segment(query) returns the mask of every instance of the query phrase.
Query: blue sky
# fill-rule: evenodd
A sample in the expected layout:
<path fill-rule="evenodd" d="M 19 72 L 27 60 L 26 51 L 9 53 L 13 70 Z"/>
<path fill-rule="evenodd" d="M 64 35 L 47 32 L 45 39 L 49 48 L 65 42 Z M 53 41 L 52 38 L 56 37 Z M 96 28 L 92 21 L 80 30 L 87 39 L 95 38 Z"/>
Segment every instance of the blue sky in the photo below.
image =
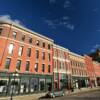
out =
<path fill-rule="evenodd" d="M 96 48 L 100 48 L 100 0 L 0 0 L 0 18 L 9 19 L 11 19 L 23 25 L 28 28 L 32 29 L 32 30 L 49 37 L 55 40 L 55 44 L 56 43 L 69 49 L 70 50 L 79 54 L 86 54 L 90 52 L 93 52 Z"/>

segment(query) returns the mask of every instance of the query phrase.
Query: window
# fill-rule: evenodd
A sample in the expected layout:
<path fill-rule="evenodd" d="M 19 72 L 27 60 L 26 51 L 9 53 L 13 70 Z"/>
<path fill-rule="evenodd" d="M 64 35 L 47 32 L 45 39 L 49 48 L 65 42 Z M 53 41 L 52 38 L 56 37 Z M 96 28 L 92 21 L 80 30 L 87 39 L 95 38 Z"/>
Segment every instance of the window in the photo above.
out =
<path fill-rule="evenodd" d="M 29 43 L 32 43 L 32 39 L 33 38 L 29 37 Z"/>
<path fill-rule="evenodd" d="M 37 78 L 32 77 L 30 80 L 30 92 L 32 93 L 39 90 L 38 89 L 39 84 L 37 83 L 39 83 L 39 79 Z M 29 85 L 28 84 L 28 86 L 29 86 Z"/>
<path fill-rule="evenodd" d="M 9 46 L 9 48 L 8 53 L 11 54 L 13 53 L 14 46 L 15 45 L 11 43 Z"/>
<path fill-rule="evenodd" d="M 54 63 L 54 67 L 57 68 L 57 61 L 55 59 Z"/>
<path fill-rule="evenodd" d="M 2 32 L 2 28 L 0 28 L 0 36 Z"/>
<path fill-rule="evenodd" d="M 42 52 L 42 59 L 45 60 L 45 52 Z"/>
<path fill-rule="evenodd" d="M 21 64 L 21 60 L 17 60 L 16 68 L 19 70 L 20 70 Z"/>
<path fill-rule="evenodd" d="M 45 43 L 43 41 L 43 48 L 45 48 Z"/>
<path fill-rule="evenodd" d="M 48 52 L 48 56 L 49 62 L 51 59 L 50 52 L 49 54 Z"/>
<path fill-rule="evenodd" d="M 19 48 L 18 55 L 21 56 L 22 56 L 23 50 L 23 46 L 20 46 Z"/>
<path fill-rule="evenodd" d="M 50 49 L 50 44 L 48 44 L 48 49 Z"/>
<path fill-rule="evenodd" d="M 30 62 L 28 61 L 26 61 L 26 71 L 29 71 Z"/>
<path fill-rule="evenodd" d="M 42 64 L 42 72 L 45 72 L 45 64 Z"/>
<path fill-rule="evenodd" d="M 60 68 L 61 70 L 62 66 L 61 61 L 60 63 L 59 61 Z"/>
<path fill-rule="evenodd" d="M 11 58 L 7 58 L 5 64 L 5 68 L 8 69 L 9 69 L 11 61 Z"/>
<path fill-rule="evenodd" d="M 65 69 L 65 64 L 66 63 L 62 62 L 63 69 Z"/>
<path fill-rule="evenodd" d="M 25 35 L 22 36 L 22 41 L 26 40 L 25 39 Z"/>
<path fill-rule="evenodd" d="M 49 74 L 51 71 L 51 67 L 52 66 L 48 65 L 48 70 Z"/>
<path fill-rule="evenodd" d="M 39 91 L 45 91 L 45 79 L 41 78 L 39 80 Z"/>
<path fill-rule="evenodd" d="M 27 56 L 30 57 L 31 55 L 31 48 L 28 48 L 27 51 Z"/>
<path fill-rule="evenodd" d="M 35 63 L 35 71 L 38 72 L 38 63 Z"/>
<path fill-rule="evenodd" d="M 39 57 L 39 52 L 40 51 L 36 50 L 36 59 L 40 58 Z"/>
<path fill-rule="evenodd" d="M 39 46 L 39 40 L 37 40 L 36 43 L 37 46 Z"/>
<path fill-rule="evenodd" d="M 16 38 L 17 32 L 13 32 L 13 38 Z"/>

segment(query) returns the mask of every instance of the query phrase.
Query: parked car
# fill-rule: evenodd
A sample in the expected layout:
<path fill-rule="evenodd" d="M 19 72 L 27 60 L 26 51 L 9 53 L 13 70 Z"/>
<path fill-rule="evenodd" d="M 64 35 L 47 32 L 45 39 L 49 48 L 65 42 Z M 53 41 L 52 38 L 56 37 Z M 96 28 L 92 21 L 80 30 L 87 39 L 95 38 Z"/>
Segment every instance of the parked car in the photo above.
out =
<path fill-rule="evenodd" d="M 54 98 L 60 96 L 64 96 L 65 94 L 63 90 L 58 90 L 54 91 L 49 91 L 46 95 L 46 97 L 49 97 Z"/>

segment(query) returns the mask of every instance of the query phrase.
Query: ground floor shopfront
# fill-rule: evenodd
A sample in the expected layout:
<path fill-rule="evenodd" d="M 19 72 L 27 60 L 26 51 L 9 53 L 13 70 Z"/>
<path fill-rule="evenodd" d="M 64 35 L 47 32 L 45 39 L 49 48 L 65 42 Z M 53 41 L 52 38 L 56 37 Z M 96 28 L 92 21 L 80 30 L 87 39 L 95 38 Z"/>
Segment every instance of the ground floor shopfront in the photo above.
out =
<path fill-rule="evenodd" d="M 31 74 L 19 74 L 19 75 L 15 77 L 14 78 L 13 73 L 7 73 L 1 72 L 0 75 L 0 95 L 9 95 L 13 92 L 14 95 L 23 94 L 34 93 L 38 92 L 36 93 L 41 92 L 45 92 L 49 90 L 53 89 L 53 75 L 47 75 Z"/>
<path fill-rule="evenodd" d="M 97 86 L 100 86 L 100 77 L 97 77 L 96 80 L 97 82 Z"/>
<path fill-rule="evenodd" d="M 67 74 L 63 73 L 54 73 L 54 88 L 55 90 L 64 89 L 68 89 L 68 78 Z"/>
<path fill-rule="evenodd" d="M 77 89 L 76 88 L 78 89 L 86 87 L 88 87 L 89 81 L 88 82 L 88 77 L 82 77 L 72 76 L 72 82 L 73 88 Z"/>

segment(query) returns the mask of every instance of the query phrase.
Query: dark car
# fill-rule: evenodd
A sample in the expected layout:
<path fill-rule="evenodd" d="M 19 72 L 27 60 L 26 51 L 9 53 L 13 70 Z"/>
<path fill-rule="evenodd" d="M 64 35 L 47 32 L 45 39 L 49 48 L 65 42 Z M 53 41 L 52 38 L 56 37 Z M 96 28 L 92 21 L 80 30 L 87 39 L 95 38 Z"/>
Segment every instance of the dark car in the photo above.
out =
<path fill-rule="evenodd" d="M 65 94 L 63 90 L 57 90 L 55 91 L 50 91 L 45 95 L 48 97 L 54 98 L 60 96 L 64 96 Z"/>

